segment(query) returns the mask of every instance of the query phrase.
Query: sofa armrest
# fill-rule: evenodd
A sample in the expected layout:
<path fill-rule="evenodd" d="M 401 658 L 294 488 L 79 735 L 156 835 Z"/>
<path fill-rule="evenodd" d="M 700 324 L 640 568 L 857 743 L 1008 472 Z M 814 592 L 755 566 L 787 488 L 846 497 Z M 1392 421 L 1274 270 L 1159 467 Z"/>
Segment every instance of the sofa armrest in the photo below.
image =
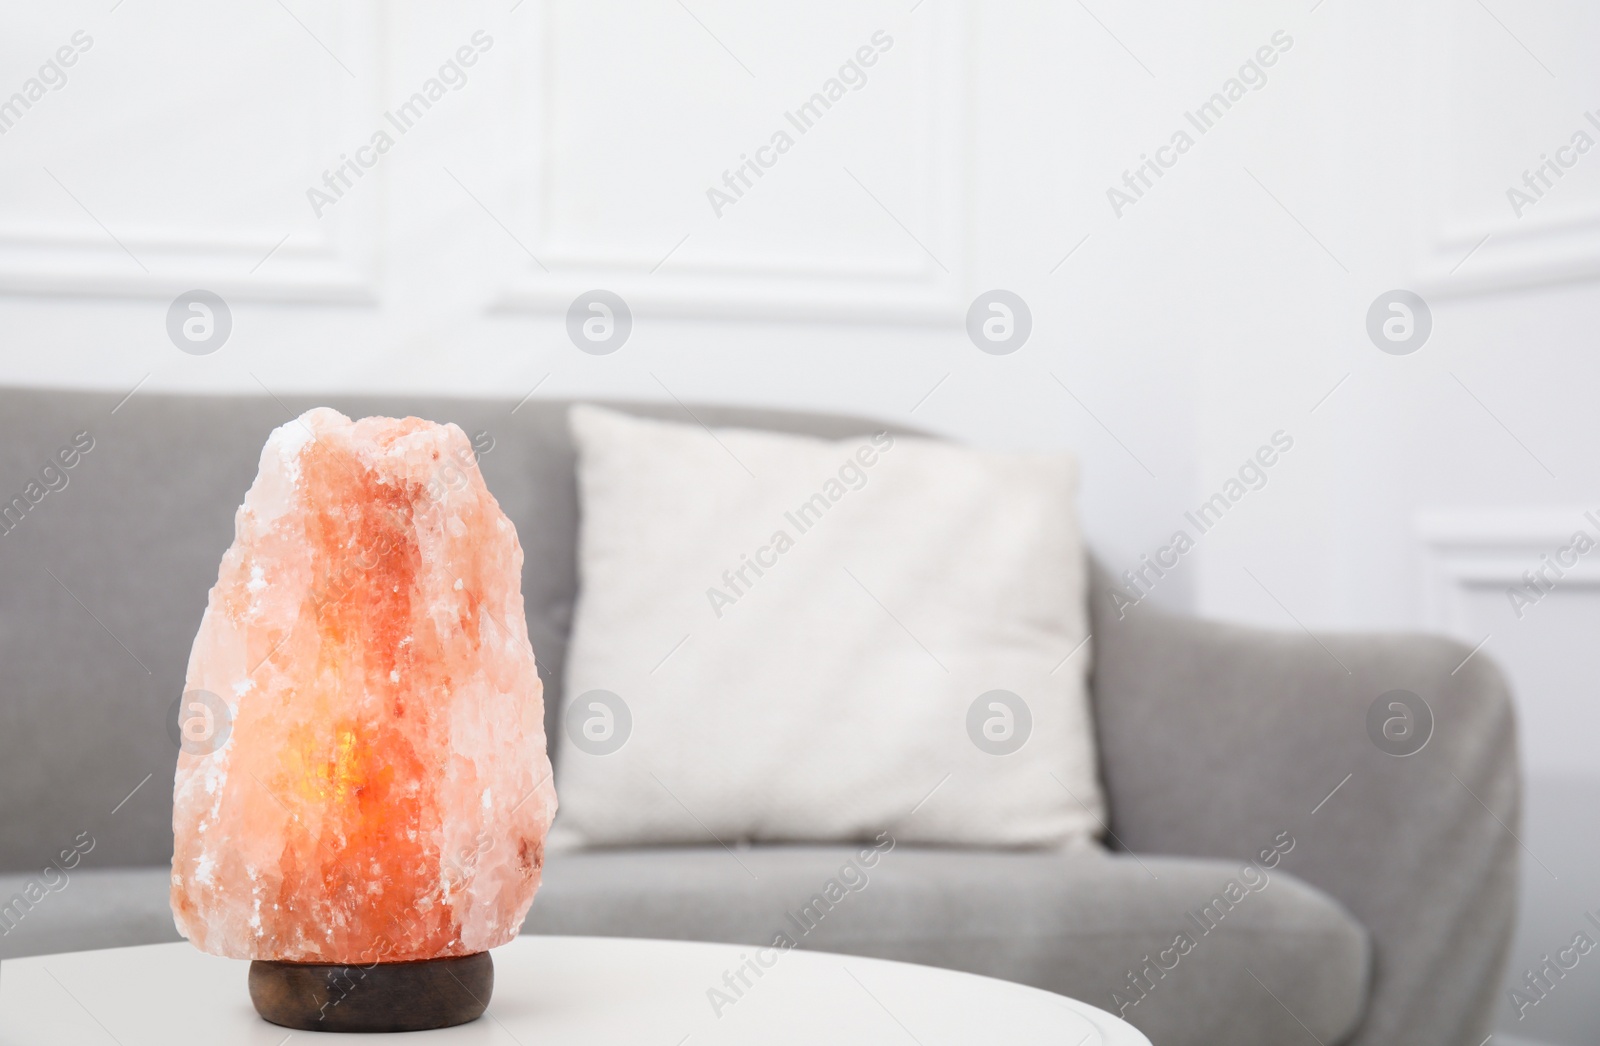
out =
<path fill-rule="evenodd" d="M 1429 636 L 1280 633 L 1184 618 L 1142 604 L 1119 618 L 1101 574 L 1092 599 L 1094 662 L 1092 686 L 1114 844 L 1137 852 L 1252 859 L 1286 830 L 1297 843 L 1279 866 L 1337 899 L 1369 930 L 1373 976 L 1367 1013 L 1349 1042 L 1361 1046 L 1477 1046 L 1490 1030 L 1516 910 L 1519 786 L 1514 719 L 1507 685 L 1487 655 L 1449 640 Z M 1378 696 L 1399 688 L 1420 695 L 1431 708 L 1434 728 L 1424 748 L 1406 757 L 1387 754 L 1368 736 L 1367 713 Z"/>

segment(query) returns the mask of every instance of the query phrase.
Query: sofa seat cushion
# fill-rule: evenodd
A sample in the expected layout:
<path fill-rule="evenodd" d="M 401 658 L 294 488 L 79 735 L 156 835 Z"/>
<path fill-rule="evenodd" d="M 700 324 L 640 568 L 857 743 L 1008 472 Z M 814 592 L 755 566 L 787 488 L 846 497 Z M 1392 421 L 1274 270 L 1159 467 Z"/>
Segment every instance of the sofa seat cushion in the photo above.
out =
<path fill-rule="evenodd" d="M 864 861 L 859 847 L 669 848 L 572 853 L 549 862 L 526 932 L 714 940 L 767 946 L 784 933 L 796 946 L 924 963 L 1008 979 L 1065 994 L 1123 1015 L 1160 1046 L 1271 1046 L 1308 1040 L 1307 1029 L 1327 1046 L 1336 1046 L 1364 1013 L 1369 966 L 1367 934 L 1336 901 L 1287 873 L 1293 854 L 1265 874 L 1222 861 L 1111 855 L 940 850 L 882 844 Z M 30 877 L 0 875 L 0 958 L 178 940 L 168 905 L 168 868 L 75 870 L 67 883 L 26 910 L 14 906 Z M 1173 946 L 1182 933 L 1192 942 L 1184 955 Z"/>
<path fill-rule="evenodd" d="M 1365 1009 L 1369 970 L 1368 934 L 1335 900 L 1282 870 L 1294 866 L 1292 852 L 1272 871 L 1220 861 L 1086 853 L 965 851 L 880 844 L 865 861 L 859 847 L 654 848 L 572 853 L 550 862 L 524 932 L 708 940 L 771 946 L 782 934 L 799 947 L 924 963 L 1016 981 L 1077 998 L 1122 1015 L 1160 1046 L 1273 1046 L 1315 1038 L 1334 1046 L 1352 1030 Z"/>
<path fill-rule="evenodd" d="M 79 869 L 49 877 L 54 888 L 39 876 L 0 874 L 0 960 L 61 952 L 180 941 L 169 905 L 170 873 L 167 867 L 141 868 Z"/>

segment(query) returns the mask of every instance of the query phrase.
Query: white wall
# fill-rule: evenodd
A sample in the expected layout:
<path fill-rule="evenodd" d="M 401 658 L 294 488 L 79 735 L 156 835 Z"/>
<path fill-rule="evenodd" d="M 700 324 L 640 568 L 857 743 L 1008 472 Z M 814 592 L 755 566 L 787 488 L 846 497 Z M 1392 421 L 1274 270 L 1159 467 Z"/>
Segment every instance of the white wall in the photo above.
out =
<path fill-rule="evenodd" d="M 834 409 L 905 419 L 987 446 L 1076 448 L 1087 464 L 1082 508 L 1095 546 L 1119 570 L 1152 553 L 1278 429 L 1295 443 L 1153 591 L 1157 602 L 1278 626 L 1455 630 L 1509 667 L 1519 687 L 1533 806 L 1523 842 L 1560 880 L 1531 863 L 1521 965 L 1564 940 L 1594 896 L 1600 862 L 1571 819 L 1600 799 L 1588 644 L 1600 603 L 1577 579 L 1518 621 L 1502 591 L 1586 508 L 1600 508 L 1600 467 L 1590 452 L 1600 254 L 1600 152 L 1586 156 L 1519 217 L 1505 191 L 1577 131 L 1600 105 L 1600 12 L 1575 0 L 1540 5 L 1332 0 L 1294 4 L 866 2 L 777 7 L 712 0 L 438 5 L 119 3 L 30 5 L 4 0 L 0 97 L 82 30 L 93 42 L 0 139 L 0 382 L 132 389 L 431 389 L 469 394 L 667 398 Z M 705 193 L 880 29 L 893 39 L 866 77 L 719 217 Z M 480 29 L 492 40 L 470 69 L 338 202 L 316 213 L 306 193 Z M 565 335 L 566 303 L 590 287 L 622 293 L 636 317 L 630 341 L 612 356 L 579 353 Z M 977 352 L 961 322 L 973 296 L 996 286 L 1020 293 L 1034 313 L 1031 340 L 1011 356 Z M 165 333 L 168 302 L 194 286 L 220 292 L 234 314 L 231 340 L 207 357 L 179 353 Z M 1368 304 L 1393 287 L 1419 291 L 1432 307 L 1432 337 L 1410 356 L 1380 353 L 1365 333 Z M 1567 1043 L 1600 1021 L 1600 993 L 1572 991 L 1507 1029 Z M 1202 136 L 1186 118 L 1264 45 L 1275 50 L 1265 77 Z M 1115 209 L 1106 190 L 1185 128 L 1196 141 L 1137 202 Z M 1493 564 L 1466 581 L 1437 564 L 1464 540 Z"/>

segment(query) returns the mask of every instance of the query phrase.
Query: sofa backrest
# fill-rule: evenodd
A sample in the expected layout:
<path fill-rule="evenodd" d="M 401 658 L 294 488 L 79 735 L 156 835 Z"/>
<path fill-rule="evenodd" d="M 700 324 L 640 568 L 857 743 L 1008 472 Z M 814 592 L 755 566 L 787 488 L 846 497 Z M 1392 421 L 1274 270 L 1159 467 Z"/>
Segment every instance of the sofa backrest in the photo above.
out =
<path fill-rule="evenodd" d="M 517 528 L 525 553 L 523 588 L 530 634 L 543 674 L 550 736 L 558 727 L 566 646 L 577 585 L 575 554 L 578 511 L 573 451 L 566 425 L 567 402 L 298 394 L 236 396 L 103 393 L 0 389 L 0 804 L 0 871 L 38 871 L 86 831 L 95 839 L 92 867 L 165 864 L 171 857 L 171 794 L 177 747 L 169 729 L 184 682 L 189 651 L 222 555 L 232 540 L 234 514 L 256 473 L 260 450 L 271 430 L 314 405 L 331 406 L 348 415 L 412 415 L 457 424 L 483 449 L 479 464 L 489 488 Z M 885 427 L 865 419 L 764 410 L 625 403 L 618 407 L 645 416 L 845 438 Z"/>

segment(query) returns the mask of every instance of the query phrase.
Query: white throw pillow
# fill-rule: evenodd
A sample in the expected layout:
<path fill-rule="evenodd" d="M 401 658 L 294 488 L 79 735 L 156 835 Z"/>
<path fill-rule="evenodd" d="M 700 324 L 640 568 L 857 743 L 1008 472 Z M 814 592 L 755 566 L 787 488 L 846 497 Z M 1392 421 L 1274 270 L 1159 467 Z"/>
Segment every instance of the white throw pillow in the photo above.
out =
<path fill-rule="evenodd" d="M 755 841 L 860 841 L 887 832 L 899 842 L 1052 847 L 1086 843 L 1101 831 L 1103 812 L 1085 683 L 1089 661 L 1085 558 L 1074 508 L 1077 468 L 1068 454 L 995 454 L 886 433 L 833 441 L 775 433 L 672 424 L 579 405 L 571 411 L 581 490 L 580 589 L 569 656 L 557 775 L 561 806 L 551 841 L 555 847 Z"/>

